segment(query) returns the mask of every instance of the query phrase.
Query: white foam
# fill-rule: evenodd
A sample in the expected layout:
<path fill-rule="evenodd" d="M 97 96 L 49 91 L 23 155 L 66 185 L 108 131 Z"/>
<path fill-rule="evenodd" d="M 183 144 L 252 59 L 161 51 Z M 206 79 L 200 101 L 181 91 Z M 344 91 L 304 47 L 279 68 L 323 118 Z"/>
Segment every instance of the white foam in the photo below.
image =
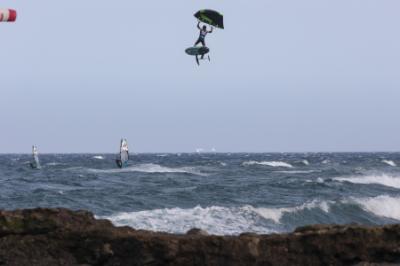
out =
<path fill-rule="evenodd" d="M 391 160 L 382 160 L 382 162 L 390 166 L 395 167 L 397 166 L 395 162 Z"/>
<path fill-rule="evenodd" d="M 317 172 L 321 172 L 317 170 L 288 170 L 286 171 L 274 171 L 277 172 L 281 173 L 296 174 L 303 174 Z"/>
<path fill-rule="evenodd" d="M 137 165 L 129 166 L 124 168 L 102 169 L 86 169 L 91 172 L 104 173 L 118 173 L 133 172 L 154 173 L 185 173 L 197 175 L 205 175 L 194 168 L 192 167 L 184 167 L 176 168 L 166 167 L 156 164 L 139 164 L 141 165 Z"/>
<path fill-rule="evenodd" d="M 400 220 L 400 197 L 392 197 L 385 195 L 376 197 L 359 199 L 354 199 L 364 210 L 379 216 L 393 219 Z"/>
<path fill-rule="evenodd" d="M 292 168 L 294 167 L 290 164 L 285 162 L 279 161 L 247 161 L 242 163 L 244 164 L 242 165 L 261 165 L 275 167 L 281 167 Z"/>
<path fill-rule="evenodd" d="M 307 160 L 303 160 L 302 163 L 307 166 L 311 165 L 310 164 Z"/>
<path fill-rule="evenodd" d="M 184 233 L 193 228 L 200 228 L 212 234 L 221 235 L 233 235 L 245 232 L 266 233 L 277 232 L 275 228 L 285 214 L 301 211 L 305 209 L 311 209 L 318 208 L 325 212 L 329 212 L 329 206 L 327 202 L 320 202 L 314 201 L 297 207 L 287 208 L 256 208 L 251 206 L 233 207 L 230 208 L 226 207 L 213 206 L 204 208 L 199 206 L 189 209 L 176 208 L 149 210 L 143 211 L 118 213 L 114 215 L 106 217 L 101 217 L 111 220 L 116 226 L 130 226 L 137 229 L 175 233 Z"/>
<path fill-rule="evenodd" d="M 94 159 L 103 160 L 104 158 L 104 157 L 100 155 L 97 155 L 92 157 Z"/>
<path fill-rule="evenodd" d="M 64 163 L 53 162 L 50 162 L 45 164 L 47 166 L 52 166 L 65 165 Z"/>
<path fill-rule="evenodd" d="M 174 208 L 168 209 L 162 209 L 125 213 L 121 213 L 107 217 L 103 217 L 111 220 L 116 226 L 127 225 L 137 229 L 175 233 L 184 233 L 193 228 L 199 228 L 205 230 L 210 234 L 223 235 L 232 235 L 244 232 L 271 233 L 273 230 L 257 225 L 253 217 L 254 213 L 251 207 L 232 208 L 220 207 L 215 206 L 204 208 L 199 206 L 189 209 Z"/>
<path fill-rule="evenodd" d="M 316 200 L 311 202 L 302 204 L 301 206 L 284 208 L 258 208 L 256 209 L 257 213 L 258 213 L 266 219 L 270 219 L 274 221 L 276 223 L 280 223 L 280 221 L 283 215 L 287 213 L 292 213 L 301 211 L 306 209 L 310 210 L 311 209 L 316 209 L 318 208 L 327 213 L 329 212 L 331 202 L 321 201 L 316 201 Z"/>
<path fill-rule="evenodd" d="M 400 190 L 400 177 L 381 174 L 383 175 L 374 175 L 360 176 L 346 177 L 342 177 L 334 178 L 334 180 L 342 182 L 348 182 L 358 184 L 378 184 L 383 185 L 389 187 L 399 188 Z"/>

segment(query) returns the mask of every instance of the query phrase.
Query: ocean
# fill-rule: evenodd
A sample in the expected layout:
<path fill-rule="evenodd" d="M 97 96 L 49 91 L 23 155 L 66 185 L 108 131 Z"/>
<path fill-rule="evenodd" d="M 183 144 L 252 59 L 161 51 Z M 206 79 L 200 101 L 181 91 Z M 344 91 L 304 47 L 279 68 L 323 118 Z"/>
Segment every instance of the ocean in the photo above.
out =
<path fill-rule="evenodd" d="M 203 229 L 211 234 L 224 235 L 236 235 L 246 232 L 265 234 L 289 232 L 300 226 L 315 224 L 342 224 L 355 223 L 367 225 L 380 225 L 400 222 L 400 153 L 219 153 L 167 154 L 132 154 L 128 167 L 121 169 L 117 168 L 114 154 L 40 154 L 42 169 L 34 170 L 29 167 L 31 155 L 9 154 L 0 155 L 0 208 L 8 210 L 23 208 L 50 207 L 60 207 L 89 210 L 99 218 L 108 219 L 118 226 L 128 225 L 133 228 L 174 233 L 184 233 L 194 227 Z"/>

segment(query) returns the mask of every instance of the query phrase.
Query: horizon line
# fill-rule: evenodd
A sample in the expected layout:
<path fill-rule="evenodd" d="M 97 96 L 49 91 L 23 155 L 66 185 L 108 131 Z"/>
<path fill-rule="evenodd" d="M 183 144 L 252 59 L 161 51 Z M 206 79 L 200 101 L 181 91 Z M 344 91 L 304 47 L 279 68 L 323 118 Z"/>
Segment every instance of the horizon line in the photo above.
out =
<path fill-rule="evenodd" d="M 308 154 L 328 153 L 326 154 L 333 153 L 400 153 L 400 151 L 210 151 L 198 152 L 194 151 L 190 152 L 187 151 L 183 152 L 165 152 L 159 151 L 161 152 L 131 152 L 130 155 L 139 154 L 282 154 L 286 153 L 291 154 L 303 154 L 310 153 Z M 38 152 L 43 155 L 66 154 L 87 154 L 91 155 L 102 154 L 118 154 L 118 152 Z M 26 154 L 30 156 L 31 152 L 0 152 L 0 155 L 11 155 L 15 154 L 22 155 Z"/>

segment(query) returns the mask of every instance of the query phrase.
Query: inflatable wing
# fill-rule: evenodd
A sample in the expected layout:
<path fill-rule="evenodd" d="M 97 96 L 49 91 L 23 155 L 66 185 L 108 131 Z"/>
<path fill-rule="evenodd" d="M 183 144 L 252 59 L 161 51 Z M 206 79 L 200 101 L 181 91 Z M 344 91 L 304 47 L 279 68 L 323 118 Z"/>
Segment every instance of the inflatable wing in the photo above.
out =
<path fill-rule="evenodd" d="M 204 9 L 206 10 L 201 10 L 194 14 L 195 17 L 202 22 L 213 26 L 219 28 L 224 29 L 223 15 L 214 10 Z"/>
<path fill-rule="evenodd" d="M 16 21 L 17 13 L 15 10 L 9 9 L 0 9 L 0 22 L 12 22 Z"/>

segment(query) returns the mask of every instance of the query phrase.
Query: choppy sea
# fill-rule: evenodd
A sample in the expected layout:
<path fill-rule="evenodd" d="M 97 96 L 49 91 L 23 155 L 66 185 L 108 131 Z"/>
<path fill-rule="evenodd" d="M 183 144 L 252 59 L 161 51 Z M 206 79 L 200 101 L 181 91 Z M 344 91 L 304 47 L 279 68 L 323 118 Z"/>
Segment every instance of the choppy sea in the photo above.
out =
<path fill-rule="evenodd" d="M 8 154 L 0 155 L 0 209 L 46 207 L 61 207 L 90 210 L 99 218 L 109 219 L 116 225 L 128 225 L 134 228 L 177 233 L 183 233 L 194 227 L 203 229 L 213 234 L 224 235 L 236 235 L 244 232 L 267 233 L 289 232 L 300 226 L 312 224 L 339 224 L 356 223 L 368 225 L 379 225 L 400 222 L 400 153 L 278 153 L 248 154 L 244 153 L 186 154 L 132 154 L 128 167 L 121 169 L 116 167 L 114 154 L 40 154 L 42 169 L 34 170 L 29 167 L 30 155 Z"/>

